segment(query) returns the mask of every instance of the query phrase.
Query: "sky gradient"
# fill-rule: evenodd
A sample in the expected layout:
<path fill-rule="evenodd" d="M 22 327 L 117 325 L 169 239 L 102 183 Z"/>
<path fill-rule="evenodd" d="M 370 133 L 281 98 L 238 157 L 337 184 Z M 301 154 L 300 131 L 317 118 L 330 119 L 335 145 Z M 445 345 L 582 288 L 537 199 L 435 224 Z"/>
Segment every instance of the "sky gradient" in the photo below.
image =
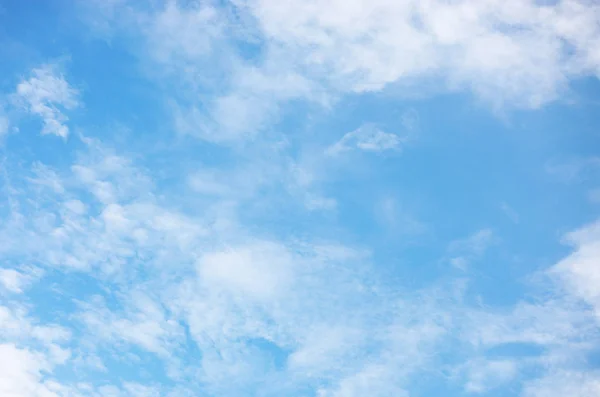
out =
<path fill-rule="evenodd" d="M 467 396 L 600 397 L 600 4 L 586 0 L 47 0 L 0 0 L 0 395 L 8 397 L 230 397 L 462 397 Z"/>

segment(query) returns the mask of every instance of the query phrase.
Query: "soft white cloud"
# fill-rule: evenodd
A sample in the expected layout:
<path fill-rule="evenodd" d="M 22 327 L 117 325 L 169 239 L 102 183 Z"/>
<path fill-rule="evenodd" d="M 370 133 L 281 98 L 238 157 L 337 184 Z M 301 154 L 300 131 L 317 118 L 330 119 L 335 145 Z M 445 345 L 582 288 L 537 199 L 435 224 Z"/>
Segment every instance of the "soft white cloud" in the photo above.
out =
<path fill-rule="evenodd" d="M 223 171 L 215 170 L 208 170 L 204 169 L 196 172 L 188 178 L 188 182 L 191 188 L 195 191 L 202 194 L 220 196 L 227 195 L 232 193 L 231 181 L 227 179 L 230 175 L 224 175 Z"/>
<path fill-rule="evenodd" d="M 355 91 L 378 90 L 389 84 L 436 78 L 446 82 L 447 88 L 464 87 L 495 105 L 504 105 L 510 100 L 519 105 L 535 107 L 558 98 L 568 80 L 584 74 L 597 75 L 600 64 L 597 46 L 600 30 L 595 22 L 600 11 L 593 3 L 566 1 L 543 5 L 532 1 L 512 0 L 508 2 L 492 1 L 485 2 L 461 1 L 451 3 L 435 0 L 399 2 L 388 0 L 317 1 L 309 2 L 295 1 L 283 3 L 270 0 L 251 0 L 244 3 L 258 21 L 260 31 L 268 42 L 287 49 L 290 57 L 323 73 L 319 78 L 325 78 L 338 89 Z"/>
<path fill-rule="evenodd" d="M 39 271 L 36 271 L 36 269 L 23 269 L 26 271 L 19 271 L 14 269 L 6 268 L 0 268 L 0 285 L 6 290 L 13 293 L 22 293 L 27 286 L 39 275 Z"/>
<path fill-rule="evenodd" d="M 231 250 L 226 250 L 207 254 L 202 257 L 199 264 L 199 275 L 201 282 L 216 286 L 220 286 L 235 293 L 239 292 L 245 297 L 266 298 L 273 298 L 281 291 L 289 288 L 292 269 L 292 260 L 285 248 L 268 242 L 258 242 L 251 245 Z"/>
<path fill-rule="evenodd" d="M 404 141 L 399 135 L 392 133 L 385 132 L 370 124 L 366 124 L 353 131 L 346 134 L 337 142 L 326 150 L 326 154 L 334 156 L 352 149 L 357 149 L 369 152 L 380 152 L 388 150 L 398 150 Z"/>
<path fill-rule="evenodd" d="M 427 226 L 415 216 L 412 213 L 408 208 L 396 198 L 392 196 L 385 196 L 375 202 L 374 214 L 377 221 L 388 229 L 393 233 L 401 233 L 404 235 L 418 235 L 422 234 L 427 230 Z"/>
<path fill-rule="evenodd" d="M 494 242 L 494 236 L 491 229 L 486 228 L 478 231 L 465 239 L 453 241 L 448 247 L 448 251 L 451 257 L 449 260 L 452 265 L 462 270 L 466 270 L 471 262 L 480 258 L 485 252 Z"/>
<path fill-rule="evenodd" d="M 80 105 L 78 98 L 79 94 L 77 90 L 69 85 L 56 66 L 52 65 L 46 65 L 32 70 L 30 78 L 19 83 L 14 95 L 16 103 L 24 107 L 25 110 L 32 114 L 41 118 L 43 122 L 42 134 L 53 134 L 65 138 L 69 135 L 69 129 L 66 123 L 69 119 L 63 112 L 66 110 L 72 110 Z"/>
<path fill-rule="evenodd" d="M 0 306 L 0 394 L 17 397 L 54 397 L 63 396 L 59 391 L 63 387 L 53 380 L 51 376 L 54 368 L 67 362 L 71 355 L 70 350 L 65 346 L 70 340 L 71 335 L 69 331 L 59 326 L 50 324 L 40 325 L 38 321 L 29 315 L 23 307 L 11 304 L 15 307 Z"/>
<path fill-rule="evenodd" d="M 467 364 L 467 378 L 465 386 L 465 390 L 470 393 L 484 393 L 489 390 L 512 381 L 518 372 L 518 367 L 515 361 L 509 360 L 474 360 Z"/>
<path fill-rule="evenodd" d="M 304 202 L 307 209 L 312 210 L 332 210 L 336 209 L 337 205 L 337 201 L 335 199 L 328 197 L 324 197 L 320 195 L 308 193 L 305 197 Z"/>
<path fill-rule="evenodd" d="M 85 14 L 92 28 L 100 26 L 100 31 L 119 30 L 135 38 L 133 51 L 141 56 L 146 73 L 169 89 L 167 95 L 176 130 L 214 143 L 232 146 L 253 141 L 259 136 L 277 134 L 272 130 L 287 105 L 299 100 L 328 107 L 344 94 L 387 89 L 407 95 L 427 95 L 434 91 L 468 91 L 498 110 L 508 107 L 538 107 L 564 97 L 571 81 L 581 77 L 598 75 L 600 68 L 600 29 L 595 22 L 599 18 L 600 8 L 594 3 L 570 0 L 542 4 L 533 0 L 485 1 L 462 0 L 451 2 L 436 0 L 398 2 L 393 0 L 306 1 L 248 0 L 226 2 L 224 7 L 216 7 L 213 3 L 168 1 L 149 8 L 128 0 L 112 0 L 87 5 Z M 401 148 L 406 137 L 375 129 L 363 130 L 361 138 L 353 138 L 355 147 L 375 151 Z M 403 115 L 403 123 L 408 130 L 418 127 L 417 113 L 409 111 Z M 344 140 L 331 148 L 332 152 L 344 151 Z M 138 38 L 145 43 L 140 49 Z"/>
<path fill-rule="evenodd" d="M 600 374 L 594 371 L 586 373 L 567 371 L 558 371 L 557 373 L 553 373 L 548 376 L 536 381 L 526 384 L 522 397 L 557 397 L 565 396 L 594 397 L 600 395 Z"/>
<path fill-rule="evenodd" d="M 147 35 L 149 44 L 148 48 L 155 59 L 168 67 L 175 65 L 185 70 L 186 66 L 192 66 L 188 71 L 193 72 L 195 61 L 202 61 L 208 55 L 213 53 L 215 41 L 221 36 L 224 28 L 218 10 L 207 4 L 196 3 L 186 8 L 181 8 L 177 1 L 170 0 L 165 2 L 165 6 L 148 20 L 144 20 L 142 25 Z"/>
<path fill-rule="evenodd" d="M 36 397 L 40 396 L 57 397 L 59 396 L 52 391 L 51 384 L 44 384 L 43 380 L 43 372 L 49 368 L 44 356 L 37 353 L 24 349 L 20 349 L 12 344 L 1 343 L 0 346 L 0 392 L 3 396 L 18 397 Z"/>
<path fill-rule="evenodd" d="M 473 347 L 486 348 L 514 343 L 522 343 L 555 348 L 562 346 L 570 346 L 574 353 L 579 340 L 584 337 L 594 340 L 594 326 L 590 313 L 581 306 L 572 302 L 567 295 L 564 299 L 551 299 L 533 303 L 527 302 L 519 302 L 513 307 L 505 311 L 497 313 L 483 310 L 473 310 L 466 314 L 464 336 Z"/>
<path fill-rule="evenodd" d="M 78 15 L 85 24 L 94 34 L 99 36 L 108 41 L 112 39 L 115 29 L 117 18 L 123 15 L 128 0 L 90 0 L 88 1 L 81 1 L 76 3 Z"/>
<path fill-rule="evenodd" d="M 566 183 L 571 183 L 584 181 L 592 178 L 597 174 L 600 169 L 600 157 L 582 157 L 568 160 L 551 162 L 546 165 L 546 170 L 548 173 L 559 181 Z"/>
<path fill-rule="evenodd" d="M 357 328 L 341 328 L 335 325 L 320 325 L 322 326 L 311 327 L 305 335 L 299 347 L 292 353 L 288 359 L 288 365 L 292 371 L 301 371 L 310 377 L 317 377 L 329 373 L 335 373 L 335 364 L 349 359 L 351 355 L 361 349 L 365 339 L 364 330 Z"/>
<path fill-rule="evenodd" d="M 158 387 L 154 387 L 141 384 L 130 382 L 124 384 L 124 389 L 129 396 L 134 397 L 158 397 L 162 395 L 160 390 Z"/>
<path fill-rule="evenodd" d="M 160 356 L 167 357 L 173 354 L 182 331 L 176 320 L 170 317 L 162 306 L 143 293 L 134 291 L 126 298 L 127 306 L 123 313 L 115 312 L 108 309 L 100 297 L 95 297 L 91 303 L 82 303 L 80 317 L 88 329 L 88 334 L 97 338 L 110 346 L 116 346 L 121 342 L 139 346 L 145 350 L 156 354 Z"/>
<path fill-rule="evenodd" d="M 489 350 L 511 343 L 533 344 L 545 350 L 537 359 L 514 361 L 514 366 L 549 373 L 555 368 L 570 370 L 579 355 L 586 354 L 597 339 L 591 314 L 574 297 L 594 302 L 593 286 L 567 288 L 568 295 L 523 302 L 507 308 L 472 307 L 465 303 L 462 287 L 450 288 L 447 284 L 410 293 L 400 292 L 381 279 L 366 250 L 311 240 L 291 241 L 263 235 L 236 223 L 238 219 L 212 209 L 225 198 L 254 201 L 256 194 L 238 191 L 247 175 L 202 168 L 195 183 L 193 172 L 188 182 L 208 204 L 191 214 L 167 206 L 179 192 L 160 192 L 150 175 L 125 157 L 90 143 L 89 152 L 82 153 L 73 166 L 60 172 L 36 166 L 34 178 L 18 178 L 18 221 L 5 222 L 1 227 L 2 255 L 34 257 L 37 263 L 56 272 L 85 271 L 107 296 L 79 304 L 75 318 L 85 325 L 76 358 L 94 353 L 93 349 L 121 352 L 120 359 L 126 360 L 131 349 L 149 352 L 163 363 L 172 379 L 192 379 L 214 395 L 240 395 L 249 391 L 269 395 L 289 395 L 292 390 L 314 388 L 322 396 L 403 395 L 415 378 L 435 367 L 460 368 L 467 390 L 482 391 L 488 387 L 502 387 L 514 373 L 507 360 L 485 357 Z M 39 324 L 22 313 L 8 308 L 0 319 L 3 335 L 12 340 L 25 332 L 50 363 L 70 362 L 63 342 L 69 339 L 62 328 Z M 449 253 L 470 259 L 481 257 L 494 238 L 493 231 L 485 229 L 451 245 Z M 133 395 L 137 393 L 167 393 L 164 389 L 141 383 L 138 388 L 117 383 L 109 387 L 75 387 L 80 395 Z M 595 228 L 568 237 L 592 258 L 595 251 L 582 248 L 595 243 Z M 311 173 L 300 167 L 293 184 L 306 187 L 315 183 Z M 559 280 L 569 280 L 562 274 L 579 274 L 578 261 L 558 266 Z M 51 183 L 43 184 L 41 175 L 50 176 Z M 180 355 L 190 360 L 184 365 L 177 361 Z M 444 354 L 458 350 L 455 360 Z M 216 227 L 219 222 L 231 223 L 227 228 Z M 256 186 L 251 182 L 247 192 L 255 192 Z M 293 183 L 281 176 L 278 183 Z"/>
<path fill-rule="evenodd" d="M 402 390 L 408 376 L 427 362 L 429 349 L 434 349 L 444 332 L 435 315 L 422 318 L 411 304 L 383 291 L 379 293 L 371 289 L 364 256 L 345 247 L 285 244 L 270 241 L 229 247 L 201 259 L 198 270 L 199 280 L 179 287 L 179 297 L 171 302 L 172 310 L 181 312 L 190 328 L 191 335 L 203 352 L 203 380 L 219 395 L 236 394 L 255 382 L 255 378 L 273 377 L 271 388 L 287 386 L 290 392 L 304 385 L 318 385 L 321 379 L 327 379 L 331 386 L 321 389 L 322 396 L 360 395 L 365 390 L 377 390 L 382 395 Z M 268 344 L 280 355 L 287 358 L 283 373 L 274 372 L 265 351 L 254 351 L 256 339 Z M 232 378 L 237 379 L 233 385 L 225 380 Z"/>
<path fill-rule="evenodd" d="M 269 129 L 273 122 L 277 120 L 281 105 L 294 99 L 312 97 L 314 92 L 318 91 L 318 87 L 305 77 L 293 71 L 271 70 L 269 65 L 265 65 L 260 69 L 250 65 L 246 66 L 241 59 L 237 61 L 240 65 L 232 69 L 223 87 L 211 98 L 206 100 L 209 109 L 200 111 L 198 106 L 185 107 L 175 106 L 175 126 L 180 132 L 213 142 L 224 144 L 230 144 L 240 141 L 246 141 L 256 137 L 259 133 Z M 313 95 L 318 99 L 318 92 Z"/>
<path fill-rule="evenodd" d="M 0 269 L 0 284 L 7 290 L 12 292 L 21 293 L 22 291 L 22 287 L 26 280 L 23 274 L 13 269 Z"/>
<path fill-rule="evenodd" d="M 550 273 L 559 277 L 571 294 L 582 299 L 594 308 L 598 320 L 600 323 L 600 268 L 598 264 L 600 263 L 600 221 L 573 232 L 569 233 L 565 238 L 566 242 L 574 247 L 574 252 L 562 260 L 550 270 Z"/>
<path fill-rule="evenodd" d="M 27 179 L 33 184 L 41 188 L 47 188 L 59 194 L 64 192 L 64 187 L 60 177 L 55 171 L 41 163 L 35 163 L 32 170 L 34 174 Z"/>
<path fill-rule="evenodd" d="M 70 337 L 70 332 L 66 329 L 57 325 L 39 325 L 34 319 L 29 316 L 25 309 L 19 307 L 13 308 L 5 306 L 0 306 L 0 335 L 2 340 L 19 341 L 35 341 L 40 343 L 47 348 L 58 347 L 58 344 L 63 343 L 68 341 Z"/>

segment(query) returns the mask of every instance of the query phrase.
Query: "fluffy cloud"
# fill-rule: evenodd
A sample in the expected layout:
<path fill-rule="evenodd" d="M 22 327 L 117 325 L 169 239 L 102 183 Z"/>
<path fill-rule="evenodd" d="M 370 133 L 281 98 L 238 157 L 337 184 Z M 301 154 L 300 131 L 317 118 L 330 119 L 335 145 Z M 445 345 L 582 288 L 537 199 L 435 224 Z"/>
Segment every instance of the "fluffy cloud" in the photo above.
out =
<path fill-rule="evenodd" d="M 384 131 L 368 123 L 348 133 L 328 148 L 316 145 L 318 154 L 298 154 L 275 126 L 289 104 L 301 100 L 326 108 L 342 95 L 390 89 L 411 93 L 425 81 L 439 90 L 467 90 L 497 108 L 508 106 L 538 107 L 559 98 L 574 78 L 598 74 L 598 6 L 586 2 L 564 1 L 546 5 L 531 1 L 313 1 L 246 0 L 227 4 L 225 8 L 191 2 L 170 1 L 152 6 L 125 0 L 99 2 L 98 28 L 125 32 L 138 46 L 134 51 L 157 86 L 166 86 L 176 130 L 228 148 L 209 154 L 234 158 L 235 164 L 197 165 L 174 176 L 169 169 L 147 169 L 137 155 L 114 150 L 94 140 L 81 137 L 81 152 L 52 166 L 17 162 L 2 166 L 7 203 L 0 214 L 0 284 L 7 301 L 0 309 L 0 392 L 12 397 L 249 395 L 277 396 L 300 393 L 322 397 L 410 396 L 423 377 L 439 383 L 455 382 L 467 392 L 482 393 L 522 383 L 522 396 L 563 395 L 591 396 L 598 392 L 598 376 L 587 359 L 598 345 L 597 321 L 600 306 L 598 285 L 599 227 L 596 223 L 566 236 L 574 251 L 542 275 L 551 277 L 544 292 L 498 308 L 472 303 L 462 280 L 442 280 L 417 288 L 379 266 L 378 256 L 345 235 L 338 222 L 325 239 L 319 234 L 323 218 L 310 211 L 336 209 L 339 199 L 325 195 L 322 174 L 347 151 L 381 152 L 401 150 L 420 126 L 416 110 L 402 114 L 403 131 Z M 14 102 L 44 121 L 43 133 L 67 137 L 67 111 L 79 106 L 78 93 L 56 69 L 46 65 L 18 84 Z M 461 269 L 483 256 L 497 236 L 489 228 L 449 244 L 445 259 Z M 424 226 L 399 212 L 395 198 L 381 200 L 381 217 L 398 217 L 417 233 Z M 38 283 L 21 263 L 32 263 L 44 270 L 48 282 Z M 299 201 L 301 222 L 284 222 L 293 201 Z M 92 375 L 95 370 L 109 371 L 105 382 Z M 74 383 L 69 371 L 86 380 Z M 419 257 L 410 266 L 423 266 Z"/>
<path fill-rule="evenodd" d="M 599 18 L 600 8 L 594 3 L 571 0 L 545 4 L 530 0 L 493 1 L 479 2 L 463 0 L 450 3 L 438 0 L 398 2 L 389 0 L 299 1 L 246 0 L 228 3 L 223 9 L 193 2 L 184 4 L 172 0 L 150 10 L 124 1 L 103 7 L 89 19 L 97 24 L 110 23 L 147 42 L 144 58 L 152 75 L 164 71 L 184 94 L 171 103 L 177 130 L 214 142 L 229 144 L 254 138 L 259 131 L 269 130 L 287 104 L 299 99 L 328 106 L 342 94 L 389 89 L 410 96 L 421 96 L 443 91 L 468 91 L 497 110 L 513 106 L 535 108 L 559 99 L 568 92 L 570 82 L 581 77 L 598 75 L 600 68 L 600 30 L 595 22 Z M 393 136 L 379 132 L 370 138 L 365 147 L 396 147 L 399 142 Z"/>
<path fill-rule="evenodd" d="M 600 31 L 596 23 L 600 9 L 593 2 L 563 1 L 547 4 L 524 0 L 475 2 L 471 1 L 445 2 L 435 0 L 398 2 L 388 0 L 339 2 L 321 1 L 283 3 L 269 0 L 251 0 L 243 3 L 256 18 L 259 29 L 273 45 L 287 49 L 295 59 L 315 69 L 338 89 L 356 91 L 378 90 L 392 83 L 406 84 L 423 79 L 440 79 L 449 89 L 465 87 L 493 105 L 505 105 L 509 101 L 523 106 L 536 107 L 558 98 L 570 79 L 585 75 L 598 75 L 600 63 L 597 47 Z"/>
<path fill-rule="evenodd" d="M 51 382 L 44 384 L 42 381 L 42 373 L 47 367 L 44 357 L 24 349 L 20 349 L 10 344 L 0 344 L 0 385 L 0 392 L 4 395 L 13 397 L 26 397 L 49 396 L 54 397 L 58 395 L 53 392 Z"/>
<path fill-rule="evenodd" d="M 0 392 L 4 395 L 18 397 L 59 396 L 58 391 L 62 386 L 52 379 L 51 375 L 54 368 L 65 363 L 71 356 L 70 350 L 63 345 L 68 343 L 71 335 L 69 331 L 62 327 L 55 325 L 39 325 L 36 320 L 27 313 L 26 309 L 18 306 L 14 307 L 0 306 Z"/>

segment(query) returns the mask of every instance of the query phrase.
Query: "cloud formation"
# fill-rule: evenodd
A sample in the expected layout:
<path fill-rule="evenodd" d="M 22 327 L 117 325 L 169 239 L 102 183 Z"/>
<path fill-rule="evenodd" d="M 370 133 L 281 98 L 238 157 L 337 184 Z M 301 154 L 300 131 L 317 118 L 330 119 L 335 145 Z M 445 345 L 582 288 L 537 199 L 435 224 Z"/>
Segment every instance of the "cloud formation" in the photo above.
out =
<path fill-rule="evenodd" d="M 95 61 L 110 48 L 115 85 L 93 80 L 98 71 L 74 60 L 88 54 L 79 48 L 73 55 L 74 69 L 92 82 L 86 92 L 105 113 L 129 120 L 135 133 L 128 137 L 96 123 L 103 117 L 68 117 L 84 104 L 67 73 L 50 63 L 27 71 L 15 88 L 3 93 L 9 111 L 0 118 L 0 133 L 6 140 L 0 160 L 0 394 L 18 397 L 140 396 L 307 396 L 324 397 L 445 395 L 596 396 L 600 383 L 595 361 L 600 343 L 600 272 L 600 228 L 595 211 L 570 211 L 575 205 L 562 191 L 540 184 L 549 152 L 538 151 L 512 169 L 511 158 L 523 153 L 492 142 L 495 150 L 504 150 L 500 167 L 488 144 L 461 131 L 475 129 L 478 117 L 447 116 L 433 96 L 468 92 L 495 110 L 540 108 L 567 95 L 573 82 L 599 74 L 600 8 L 591 2 L 568 0 L 548 4 L 535 1 L 330 1 L 140 2 L 116 0 L 81 4 L 74 11 L 111 45 L 88 42 Z M 66 138 L 73 127 L 82 132 L 58 144 L 39 134 L 5 134 L 11 126 Z M 500 208 L 514 221 L 508 226 L 494 217 L 506 196 L 519 205 L 519 215 L 503 203 Z M 42 128 L 22 123 L 13 108 L 42 119 Z M 404 202 L 422 204 L 426 226 Z M 503 175 L 510 175 L 510 184 L 532 189 L 503 191 Z M 113 88 L 126 99 L 108 104 L 105 94 Z M 567 247 L 555 247 L 562 234 Z M 409 97 L 431 102 L 402 102 Z M 132 82 L 131 69 L 142 82 Z"/>
<path fill-rule="evenodd" d="M 17 86 L 14 96 L 15 100 L 19 106 L 22 106 L 24 110 L 42 119 L 43 125 L 41 132 L 43 134 L 52 134 L 64 138 L 68 137 L 69 129 L 66 123 L 69 119 L 64 113 L 65 110 L 71 110 L 79 106 L 78 91 L 74 88 L 70 86 L 54 65 L 45 65 L 31 71 L 31 77 L 20 82 Z"/>

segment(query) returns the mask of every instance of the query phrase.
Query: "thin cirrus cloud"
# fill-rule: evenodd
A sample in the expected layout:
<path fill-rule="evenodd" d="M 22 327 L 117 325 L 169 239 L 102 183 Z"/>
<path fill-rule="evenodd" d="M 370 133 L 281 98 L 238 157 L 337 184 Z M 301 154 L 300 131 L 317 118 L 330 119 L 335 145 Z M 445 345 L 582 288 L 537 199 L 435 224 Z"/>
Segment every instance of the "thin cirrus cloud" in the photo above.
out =
<path fill-rule="evenodd" d="M 45 47 L 44 30 L 23 21 L 39 40 L 27 41 L 48 59 L 43 65 L 1 70 L 16 81 L 2 92 L 0 179 L 0 394 L 17 397 L 142 396 L 311 396 L 322 397 L 443 395 L 596 396 L 600 382 L 594 358 L 598 355 L 600 295 L 597 266 L 600 240 L 595 209 L 583 206 L 591 188 L 573 176 L 595 164 L 586 162 L 562 170 L 547 167 L 551 158 L 595 158 L 589 153 L 570 153 L 584 146 L 558 127 L 553 112 L 580 128 L 584 103 L 561 103 L 569 94 L 588 95 L 577 87 L 599 71 L 600 7 L 590 2 L 480 1 L 329 1 L 141 2 L 114 0 L 55 6 L 62 13 L 39 20 L 51 24 L 68 16 L 86 23 L 63 30 L 55 39 L 71 52 L 68 64 L 52 63 L 53 48 Z M 492 116 L 515 110 L 516 125 L 542 125 L 550 143 L 522 153 L 528 139 L 512 134 L 514 127 Z M 546 181 L 553 170 L 564 173 L 573 190 Z M 109 126 L 125 118 L 133 134 L 123 136 Z M 42 12 L 9 7 L 7 15 Z M 23 114 L 39 119 L 42 125 L 23 122 Z M 16 41 L 30 37 L 10 27 Z"/>

